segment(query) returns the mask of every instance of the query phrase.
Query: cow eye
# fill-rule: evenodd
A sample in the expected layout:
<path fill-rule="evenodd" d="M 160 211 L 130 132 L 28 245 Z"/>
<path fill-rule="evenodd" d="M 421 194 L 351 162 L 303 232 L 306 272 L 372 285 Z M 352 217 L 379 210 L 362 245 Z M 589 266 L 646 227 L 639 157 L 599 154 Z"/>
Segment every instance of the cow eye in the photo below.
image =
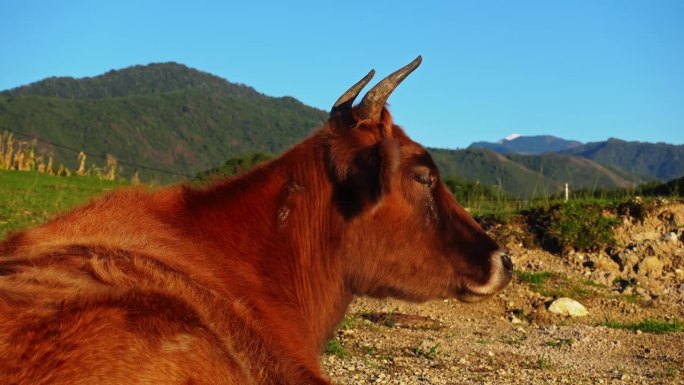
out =
<path fill-rule="evenodd" d="M 429 171 L 424 171 L 426 172 L 415 173 L 414 178 L 417 182 L 425 185 L 429 187 L 431 187 L 432 186 L 434 182 L 434 178 Z"/>

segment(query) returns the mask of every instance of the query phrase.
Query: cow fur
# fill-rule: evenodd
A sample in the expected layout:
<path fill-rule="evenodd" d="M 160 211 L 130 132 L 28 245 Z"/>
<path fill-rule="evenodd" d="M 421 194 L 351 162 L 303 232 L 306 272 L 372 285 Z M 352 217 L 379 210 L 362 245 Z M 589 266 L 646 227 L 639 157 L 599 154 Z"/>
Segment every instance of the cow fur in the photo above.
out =
<path fill-rule="evenodd" d="M 33 229 L 15 234 L 0 244 L 0 384 L 328 384 L 319 367 L 319 354 L 355 295 L 391 296 L 413 300 L 453 297 L 469 285 L 484 284 L 493 272 L 489 256 L 499 248 L 454 201 L 439 180 L 429 195 L 413 184 L 411 167 L 422 166 L 439 178 L 427 151 L 408 138 L 383 109 L 381 122 L 358 122 L 352 128 L 332 119 L 313 135 L 284 154 L 239 178 L 217 181 L 206 187 L 177 186 L 157 189 L 142 187 L 117 190 Z"/>

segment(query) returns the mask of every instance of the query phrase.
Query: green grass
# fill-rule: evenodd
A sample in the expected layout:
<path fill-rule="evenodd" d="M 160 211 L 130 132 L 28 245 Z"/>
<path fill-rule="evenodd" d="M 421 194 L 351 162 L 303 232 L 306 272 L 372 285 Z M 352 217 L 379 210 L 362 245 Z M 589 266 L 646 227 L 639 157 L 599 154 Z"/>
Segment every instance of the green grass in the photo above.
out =
<path fill-rule="evenodd" d="M 435 344 L 434 346 L 428 347 L 424 347 L 420 345 L 414 347 L 412 350 L 415 355 L 419 357 L 423 357 L 431 360 L 435 358 L 436 358 L 439 353 L 439 350 L 440 344 Z"/>
<path fill-rule="evenodd" d="M 530 284 L 537 285 L 542 284 L 548 281 L 553 275 L 551 272 L 546 272 L 534 273 L 516 270 L 515 273 L 517 278 L 522 281 Z"/>
<path fill-rule="evenodd" d="M 606 215 L 606 211 L 614 210 L 614 203 L 599 202 L 592 199 L 574 200 L 565 203 L 559 203 L 545 207 L 541 206 L 533 208 L 524 212 L 526 218 L 531 230 L 537 237 L 540 243 L 546 250 L 556 253 L 563 253 L 573 249 L 579 251 L 595 251 L 614 244 L 613 228 L 619 221 L 613 217 Z"/>
<path fill-rule="evenodd" d="M 598 290 L 604 286 L 589 280 L 576 281 L 562 274 L 547 272 L 541 272 L 535 273 L 516 270 L 515 273 L 517 279 L 530 285 L 530 289 L 546 297 L 552 297 L 556 298 L 563 297 L 568 297 L 578 299 L 585 299 L 595 294 Z"/>
<path fill-rule="evenodd" d="M 549 360 L 546 356 L 541 356 L 537 361 L 537 368 L 541 370 L 545 370 L 550 368 L 551 366 L 551 364 Z"/>
<path fill-rule="evenodd" d="M 570 346 L 575 342 L 574 339 L 570 338 L 571 339 L 561 339 L 554 341 L 550 341 L 545 343 L 546 346 L 559 348 L 565 346 Z"/>
<path fill-rule="evenodd" d="M 618 329 L 635 331 L 639 330 L 645 333 L 660 334 L 684 331 L 684 322 L 677 320 L 670 321 L 651 319 L 646 319 L 640 322 L 628 323 L 624 323 L 616 321 L 606 320 L 604 326 L 611 328 Z"/>
<path fill-rule="evenodd" d="M 327 343 L 325 351 L 327 355 L 333 355 L 343 359 L 348 358 L 350 354 L 344 347 L 341 341 L 337 338 L 334 338 Z"/>
<path fill-rule="evenodd" d="M 125 186 L 127 182 L 101 180 L 94 177 L 57 177 L 33 172 L 0 170 L 0 239 L 2 239 L 10 232 L 33 226 L 41 223 L 57 213 L 66 211 L 106 191 L 110 191 L 118 187 Z"/>

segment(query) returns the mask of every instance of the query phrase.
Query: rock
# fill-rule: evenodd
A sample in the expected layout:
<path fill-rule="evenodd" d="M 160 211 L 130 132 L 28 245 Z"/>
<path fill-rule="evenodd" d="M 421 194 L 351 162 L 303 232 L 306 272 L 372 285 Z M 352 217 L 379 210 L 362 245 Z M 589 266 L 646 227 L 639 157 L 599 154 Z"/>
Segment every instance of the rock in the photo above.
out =
<path fill-rule="evenodd" d="M 585 316 L 589 314 L 587 310 L 583 305 L 576 301 L 570 298 L 563 297 L 556 300 L 551 303 L 548 309 L 551 313 L 575 317 Z"/>
<path fill-rule="evenodd" d="M 620 265 L 613 260 L 608 258 L 598 258 L 595 262 L 595 269 L 605 272 L 617 273 L 621 271 Z"/>
<path fill-rule="evenodd" d="M 653 278 L 657 278 L 661 276 L 664 264 L 656 256 L 650 256 L 643 259 L 638 265 L 638 274 L 640 275 L 647 276 Z"/>
<path fill-rule="evenodd" d="M 668 242 L 676 242 L 678 241 L 678 237 L 676 233 L 674 232 L 670 232 L 670 233 L 663 235 L 662 240 Z"/>

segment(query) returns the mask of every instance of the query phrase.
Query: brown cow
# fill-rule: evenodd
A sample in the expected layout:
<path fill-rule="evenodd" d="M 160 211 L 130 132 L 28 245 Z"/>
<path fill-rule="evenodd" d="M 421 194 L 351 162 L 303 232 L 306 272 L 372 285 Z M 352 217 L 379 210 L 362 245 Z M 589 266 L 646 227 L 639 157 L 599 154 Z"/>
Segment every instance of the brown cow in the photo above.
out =
<path fill-rule="evenodd" d="M 507 285 L 513 268 L 510 260 L 457 203 L 441 182 L 431 155 L 396 126 L 384 105 L 390 93 L 420 62 L 420 57 L 378 83 L 355 108 L 351 103 L 373 75 L 373 71 L 339 98 L 323 128 L 278 158 L 239 178 L 218 181 L 209 187 L 176 186 L 149 193 L 143 188 L 116 191 L 34 229 L 15 234 L 0 244 L 0 367 L 1 384 L 329 384 L 319 369 L 319 353 L 355 295 L 388 296 L 416 301 L 454 297 L 470 302 L 486 297 Z"/>

